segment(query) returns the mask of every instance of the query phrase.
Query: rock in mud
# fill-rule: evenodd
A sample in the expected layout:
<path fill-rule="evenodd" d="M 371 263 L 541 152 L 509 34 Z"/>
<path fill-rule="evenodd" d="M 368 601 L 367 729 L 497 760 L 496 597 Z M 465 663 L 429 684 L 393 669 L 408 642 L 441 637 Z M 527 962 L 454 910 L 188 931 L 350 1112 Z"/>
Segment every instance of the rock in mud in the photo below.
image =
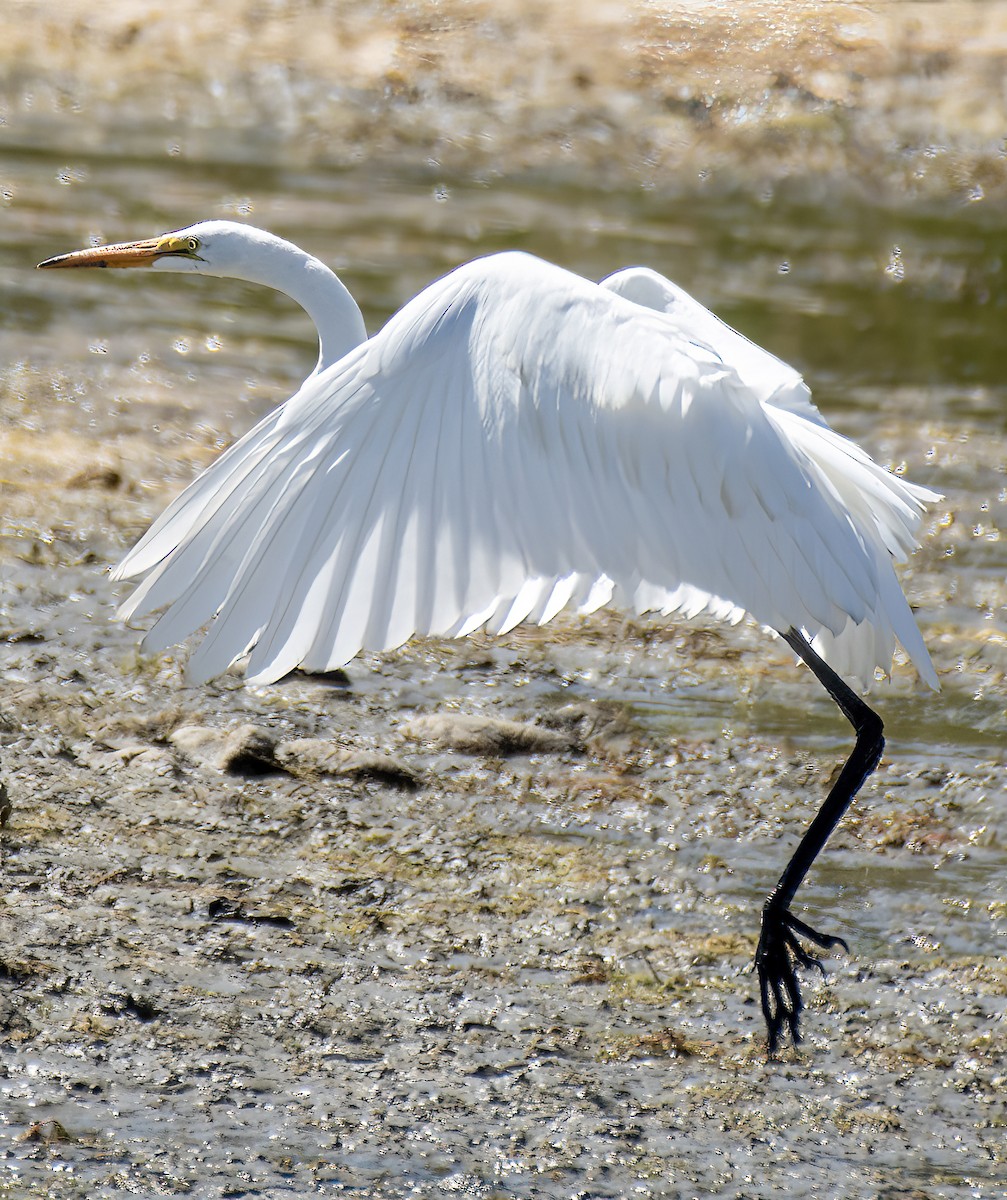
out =
<path fill-rule="evenodd" d="M 575 748 L 575 742 L 568 733 L 504 719 L 453 713 L 442 713 L 414 718 L 401 728 L 405 736 L 443 750 L 451 750 L 467 754 L 501 756 L 516 754 L 562 752 Z"/>
<path fill-rule="evenodd" d="M 276 747 L 276 763 L 291 774 L 321 774 L 367 778 L 409 789 L 415 789 L 419 782 L 419 775 L 410 765 L 395 757 L 377 752 L 350 750 L 336 745 L 326 739 L 304 738 L 285 742 Z"/>
<path fill-rule="evenodd" d="M 197 764 L 233 774 L 260 774 L 265 771 L 279 769 L 276 757 L 276 742 L 267 732 L 253 725 L 245 724 L 229 731 L 203 726 L 181 726 L 170 735 L 169 740 L 180 752 Z"/>

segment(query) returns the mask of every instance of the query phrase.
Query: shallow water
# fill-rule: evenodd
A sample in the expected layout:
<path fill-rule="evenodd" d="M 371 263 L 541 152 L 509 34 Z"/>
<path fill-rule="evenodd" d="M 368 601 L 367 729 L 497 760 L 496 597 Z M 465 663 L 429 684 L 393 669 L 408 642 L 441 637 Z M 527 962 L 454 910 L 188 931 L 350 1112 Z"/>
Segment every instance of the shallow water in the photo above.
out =
<path fill-rule="evenodd" d="M 689 1180 L 716 1194 L 753 1194 L 752 1176 L 805 1195 L 846 1171 L 852 1196 L 912 1183 L 928 1195 L 991 1195 L 1001 1168 L 1007 848 L 1003 790 L 1007 664 L 1007 388 L 1003 367 L 1007 242 L 1002 209 L 957 197 L 898 207 L 838 194 L 815 205 L 766 189 L 596 187 L 589 172 L 450 174 L 421 161 L 331 169 L 296 160 L 274 139 L 204 127 L 179 155 L 150 114 L 136 113 L 75 145 L 66 126 L 22 117 L 0 128 L 0 239 L 3 623 L 9 632 L 4 763 L 16 806 L 6 844 L 13 1004 L 31 1023 L 5 1062 L 3 1152 L 14 1181 L 52 1195 L 113 1194 L 119 1184 L 167 1193 L 324 1194 L 621 1195 Z M 346 692 L 303 681 L 252 691 L 232 676 L 208 689 L 182 688 L 175 659 L 140 660 L 133 633 L 114 626 L 106 569 L 195 471 L 294 388 L 316 357 L 308 321 L 280 295 L 229 281 L 143 278 L 142 273 L 36 274 L 35 261 L 88 243 L 149 235 L 215 215 L 246 219 L 292 238 L 338 269 L 374 328 L 433 277 L 480 253 L 520 246 L 594 278 L 639 262 L 671 276 L 746 334 L 802 369 L 829 421 L 912 479 L 944 493 L 903 576 L 943 682 L 939 698 L 924 693 L 904 663 L 876 694 L 890 740 L 883 767 L 802 894 L 811 916 L 854 944 L 809 1011 L 812 1053 L 776 1074 L 760 1058 L 749 961 L 755 913 L 847 741 L 833 708 L 760 632 L 598 618 L 469 648 L 435 647 L 354 663 Z M 239 722 L 404 755 L 427 780 L 415 798 L 372 783 L 233 778 L 171 756 L 166 732 L 186 722 Z M 464 710 L 538 721 L 570 704 L 614 708 L 631 722 L 627 744 L 503 763 L 412 746 L 403 730 L 415 712 Z M 127 732 L 166 757 L 152 775 L 114 758 Z M 207 905 L 224 892 L 266 915 L 260 920 L 214 920 Z M 73 1142 L 17 1141 L 32 1120 L 61 1120 Z M 690 1041 L 681 1057 L 659 1039 L 668 1029 Z"/>

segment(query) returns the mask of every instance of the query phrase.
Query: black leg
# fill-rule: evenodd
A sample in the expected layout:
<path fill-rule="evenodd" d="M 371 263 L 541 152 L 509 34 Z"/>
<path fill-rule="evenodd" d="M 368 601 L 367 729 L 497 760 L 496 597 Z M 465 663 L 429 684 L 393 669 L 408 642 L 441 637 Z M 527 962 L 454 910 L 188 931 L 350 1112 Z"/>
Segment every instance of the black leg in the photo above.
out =
<path fill-rule="evenodd" d="M 825 972 L 818 957 L 800 943 L 802 938 L 825 950 L 838 945 L 847 948 L 841 938 L 821 934 L 791 914 L 789 907 L 806 875 L 856 795 L 880 761 L 884 745 L 882 719 L 819 657 L 802 634 L 793 629 L 781 635 L 813 672 L 854 728 L 857 742 L 839 776 L 764 905 L 761 934 L 755 960 L 760 984 L 762 1008 L 767 1025 L 769 1054 L 774 1054 L 786 1027 L 796 1045 L 800 1040 L 799 1018 L 803 1005 L 796 967 L 816 967 Z"/>

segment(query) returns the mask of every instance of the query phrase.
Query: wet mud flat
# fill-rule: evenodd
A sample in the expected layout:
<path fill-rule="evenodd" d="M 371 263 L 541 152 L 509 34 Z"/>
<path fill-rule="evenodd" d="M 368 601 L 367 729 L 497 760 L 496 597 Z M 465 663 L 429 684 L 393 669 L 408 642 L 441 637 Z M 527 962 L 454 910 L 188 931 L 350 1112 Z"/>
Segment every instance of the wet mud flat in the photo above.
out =
<path fill-rule="evenodd" d="M 767 1064 L 752 972 L 759 903 L 832 767 L 829 758 L 751 738 L 658 737 L 597 696 L 585 675 L 606 676 L 641 640 L 601 624 L 581 643 L 422 647 L 356 668 L 352 685 L 298 678 L 252 694 L 234 679 L 198 692 L 180 690 L 172 663 L 115 676 L 130 654 L 124 639 L 58 664 L 29 639 L 16 645 L 4 743 L 16 804 L 4 836 L 4 1172 L 19 1195 L 145 1194 L 578 1195 L 678 1194 L 687 1182 L 736 1194 L 819 1193 L 842 1171 L 845 1195 L 995 1195 L 1005 1167 L 1004 959 L 988 953 L 1007 915 L 1003 901 L 980 899 L 1001 859 L 1000 768 L 991 763 L 961 779 L 927 755 L 883 767 L 808 893 L 814 919 L 846 935 L 853 949 L 821 984 L 808 980 L 807 1048 Z M 708 656 L 720 636 L 675 635 L 662 657 L 687 672 L 698 641 Z M 713 652 L 729 672 L 733 654 Z"/>
<path fill-rule="evenodd" d="M 24 1196 L 167 1195 L 566 1196 L 810 1194 L 862 1196 L 996 1196 L 1006 1168 L 1003 756 L 993 747 L 947 747 L 927 728 L 934 706 L 904 670 L 877 695 L 893 741 L 889 754 L 802 893 L 809 919 L 851 942 L 823 980 L 807 979 L 806 1046 L 767 1063 L 752 962 L 761 904 L 846 750 L 847 731 L 787 652 L 756 629 L 630 620 L 611 612 L 497 639 L 421 643 L 354 663 L 344 677 L 292 676 L 272 688 L 246 688 L 236 672 L 202 688 L 185 687 L 179 656 L 142 657 L 135 633 L 113 623 L 107 569 L 162 498 L 135 488 L 160 459 L 149 439 L 127 475 L 79 469 L 80 448 L 29 505 L 45 536 L 4 540 L 8 603 L 2 744 L 12 806 L 3 833 L 1 1186 Z M 992 641 L 969 641 L 950 618 L 927 629 L 949 696 L 1003 679 Z M 944 540 L 967 537 L 964 492 L 957 517 L 913 563 L 910 587 L 936 602 Z M 83 415 L 63 426 L 68 439 L 89 437 Z"/>

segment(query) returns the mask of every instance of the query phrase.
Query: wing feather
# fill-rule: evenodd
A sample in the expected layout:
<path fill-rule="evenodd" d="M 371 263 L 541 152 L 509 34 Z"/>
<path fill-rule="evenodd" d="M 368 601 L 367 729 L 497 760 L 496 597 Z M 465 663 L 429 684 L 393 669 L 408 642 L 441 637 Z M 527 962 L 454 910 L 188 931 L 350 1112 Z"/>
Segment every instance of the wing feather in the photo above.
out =
<path fill-rule="evenodd" d="M 248 667 L 252 678 L 269 671 L 272 661 L 301 661 L 318 656 L 318 643 L 329 645 L 326 655 L 336 653 L 336 634 L 366 644 L 368 629 L 383 623 L 382 637 L 389 640 L 390 611 L 394 605 L 397 568 L 408 563 L 407 556 L 399 557 L 402 507 L 389 511 L 379 491 L 382 478 L 408 478 L 410 446 L 424 407 L 419 401 L 404 413 L 404 420 L 412 423 L 413 437 L 405 427 L 397 439 L 384 437 L 369 387 L 353 415 L 361 429 L 356 437 L 344 426 L 343 436 L 354 440 L 355 454 L 336 456 L 330 470 L 316 472 L 309 481 L 310 495 L 305 495 L 290 516 L 295 537 L 302 509 L 307 516 L 296 552 L 297 562 L 318 564 L 315 571 L 300 570 L 284 586 L 267 634 L 258 641 Z M 360 595 L 361 581 L 372 577 L 377 585 Z M 333 456 L 334 446 L 322 458 Z"/>
<path fill-rule="evenodd" d="M 592 608 L 613 599 L 641 611 L 711 612 L 733 621 L 746 612 L 773 629 L 802 628 L 830 659 L 863 680 L 889 665 L 897 637 L 929 682 L 933 670 L 891 564 L 913 546 L 923 504 L 934 495 L 898 480 L 825 426 L 796 373 L 712 318 L 693 323 L 683 302 L 673 313 L 633 301 L 633 288 L 599 287 L 524 254 L 503 254 L 472 263 L 433 285 L 404 308 L 380 334 L 319 375 L 217 461 L 170 507 L 118 569 L 142 580 L 123 608 L 130 616 L 168 607 L 149 635 L 151 646 L 164 646 L 210 623 L 189 667 L 194 678 L 207 678 L 250 649 L 249 677 L 268 682 L 301 663 L 315 670 L 343 665 L 362 649 L 388 650 L 415 634 L 460 635 L 482 626 L 499 632 L 527 619 L 545 622 L 565 607 Z"/>

